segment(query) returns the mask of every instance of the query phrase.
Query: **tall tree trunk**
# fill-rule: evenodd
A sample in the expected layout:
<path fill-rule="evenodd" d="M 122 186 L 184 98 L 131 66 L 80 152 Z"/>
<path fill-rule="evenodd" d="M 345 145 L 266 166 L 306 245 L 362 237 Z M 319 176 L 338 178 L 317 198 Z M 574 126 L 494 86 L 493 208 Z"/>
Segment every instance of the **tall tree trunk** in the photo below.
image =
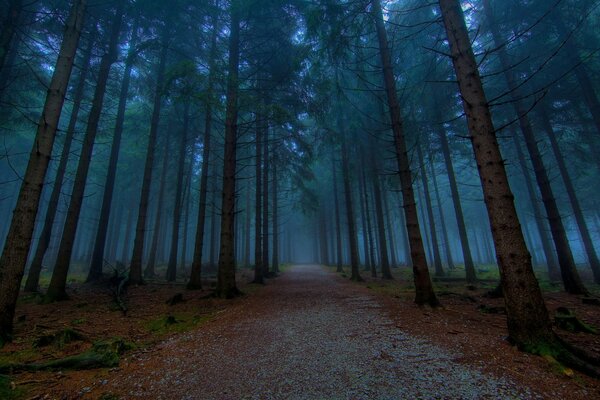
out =
<path fill-rule="evenodd" d="M 389 246 L 390 252 L 390 267 L 396 268 L 398 265 L 396 249 L 393 220 L 393 216 L 391 208 L 389 207 L 388 194 L 386 190 L 383 190 L 382 193 L 384 216 L 386 217 L 384 219 L 387 225 L 388 239 Z"/>
<path fill-rule="evenodd" d="M 364 183 L 365 189 L 364 193 L 365 207 L 367 223 L 367 228 L 369 247 L 369 265 L 372 277 L 377 277 L 374 242 L 374 237 L 372 226 L 372 215 L 370 210 L 369 203 L 370 192 L 366 186 L 366 167 L 361 169 L 362 180 Z"/>
<path fill-rule="evenodd" d="M 278 209 L 278 197 L 277 164 L 279 162 L 274 157 L 273 162 L 273 169 L 272 176 L 273 174 L 272 195 L 272 238 L 272 270 L 274 274 L 279 274 L 279 248 L 278 250 L 279 242 Z M 273 156 L 275 157 L 275 151 Z"/>
<path fill-rule="evenodd" d="M 365 168 L 361 168 L 359 182 L 359 200 L 360 204 L 361 222 L 363 235 L 364 263 L 364 271 L 371 271 L 370 259 L 369 244 L 369 231 L 367 221 L 367 211 L 365 205 L 367 193 L 366 184 L 365 172 L 364 171 Z M 361 163 L 365 165 L 364 151 L 361 151 Z"/>
<path fill-rule="evenodd" d="M 152 239 L 146 267 L 143 274 L 144 278 L 152 278 L 156 277 L 156 273 L 155 269 L 159 244 L 165 242 L 160 240 L 160 234 L 166 230 L 162 227 L 164 210 L 164 199 L 167 181 L 166 176 L 167 176 L 170 145 L 170 136 L 165 136 L 165 150 L 163 155 L 158 197 L 156 211 L 156 215 L 152 232 Z"/>
<path fill-rule="evenodd" d="M 417 150 L 420 167 L 421 179 L 424 191 L 424 196 L 426 209 L 429 221 L 429 227 L 431 239 L 435 274 L 437 276 L 444 276 L 445 274 L 442 264 L 437 235 L 436 226 L 430 192 L 428 179 L 421 144 L 417 142 Z"/>
<path fill-rule="evenodd" d="M 262 202 L 263 200 L 262 215 L 263 220 L 262 225 L 262 254 L 263 260 L 262 264 L 263 272 L 263 276 L 270 276 L 269 265 L 269 195 L 269 171 L 270 167 L 269 134 L 269 126 L 268 119 L 263 123 L 265 123 L 263 131 L 263 153 L 264 157 L 263 178 L 262 188 L 263 192 Z"/>
<path fill-rule="evenodd" d="M 66 25 L 58 57 L 47 93 L 43 111 L 37 127 L 36 135 L 26 170 L 23 179 L 0 261 L 0 345 L 12 339 L 13 321 L 17 299 L 30 247 L 44 181 L 49 163 L 68 84 L 83 24 L 87 0 L 74 0 Z"/>
<path fill-rule="evenodd" d="M 450 187 L 452 201 L 458 229 L 466 276 L 467 283 L 475 283 L 477 279 L 466 227 L 461 201 L 451 156 L 450 148 L 445 130 L 442 125 L 437 131 L 439 138 Z M 436 115 L 438 121 L 441 121 L 441 115 Z"/>
<path fill-rule="evenodd" d="M 176 279 L 177 267 L 177 261 L 179 246 L 179 237 L 182 209 L 183 178 L 185 165 L 185 157 L 189 123 L 189 117 L 190 98 L 185 102 L 184 111 L 183 131 L 181 135 L 178 158 L 177 179 L 175 194 L 173 216 L 173 222 L 171 238 L 171 245 L 166 274 L 166 280 L 173 283 Z"/>
<path fill-rule="evenodd" d="M 212 17 L 212 27 L 211 44 L 209 58 L 209 68 L 208 83 L 206 91 L 207 99 L 205 109 L 205 126 L 204 133 L 199 198 L 199 206 L 192 264 L 190 279 L 186 287 L 191 290 L 202 288 L 201 279 L 202 262 L 204 242 L 204 238 L 206 218 L 209 161 L 211 156 L 211 146 L 212 126 L 214 94 L 214 88 L 216 69 L 215 65 L 217 48 L 217 35 L 219 28 L 216 10 Z M 219 5 L 219 0 L 215 0 L 215 11 Z"/>
<path fill-rule="evenodd" d="M 262 121 L 258 120 L 256 128 L 256 165 L 255 172 L 256 176 L 255 199 L 255 247 L 254 256 L 255 260 L 254 275 L 254 283 L 260 284 L 264 283 L 263 270 L 262 241 L 262 159 Z M 262 114 L 257 114 L 257 119 L 260 119 Z"/>
<path fill-rule="evenodd" d="M 244 258 L 243 263 L 244 267 L 249 268 L 250 264 L 251 228 L 251 215 L 250 211 L 251 205 L 251 188 L 249 184 L 246 187 L 246 204 L 245 211 L 246 209 L 245 218 L 245 222 L 244 227 L 245 231 L 244 242 L 245 240 L 244 249 Z"/>
<path fill-rule="evenodd" d="M 534 217 L 544 253 L 547 265 L 548 272 L 550 280 L 558 280 L 560 275 L 559 274 L 555 251 L 547 230 L 545 218 L 539 205 L 538 200 L 532 178 L 518 138 L 515 131 L 513 133 L 513 142 L 515 146 L 521 171 L 523 175 L 533 212 Z"/>
<path fill-rule="evenodd" d="M 137 17 L 133 25 L 131 38 L 129 43 L 130 49 L 126 60 L 125 67 L 120 94 L 117 114 L 106 178 L 104 186 L 104 190 L 101 209 L 90 269 L 87 278 L 87 282 L 92 282 L 96 281 L 102 277 L 107 231 L 112 205 L 116 173 L 120 149 L 128 95 L 131 77 L 131 72 L 135 55 L 135 48 L 137 44 L 137 36 L 138 20 Z"/>
<path fill-rule="evenodd" d="M 325 204 L 321 204 L 319 216 L 318 220 L 319 224 L 320 251 L 320 263 L 326 266 L 330 264 L 329 255 L 329 244 L 327 228 L 326 211 L 324 205 Z"/>
<path fill-rule="evenodd" d="M 128 264 L 129 251 L 131 239 L 131 236 L 133 228 L 134 212 L 128 207 L 126 227 L 125 228 L 125 234 L 124 239 L 122 244 L 121 257 L 120 256 L 121 261 L 124 265 Z"/>
<path fill-rule="evenodd" d="M 217 287 L 214 292 L 218 297 L 229 298 L 240 295 L 236 285 L 236 267 L 234 251 L 234 239 L 235 206 L 236 168 L 238 97 L 239 46 L 240 25 L 239 4 L 236 0 L 231 2 L 231 22 L 229 44 L 229 54 L 225 130 L 225 142 L 223 168 L 223 179 L 221 215 L 221 234 Z"/>
<path fill-rule="evenodd" d="M 529 253 L 525 243 L 514 204 L 514 197 L 509 185 L 503 160 L 496 137 L 496 133 L 470 41 L 461 5 L 459 0 L 438 0 L 451 50 L 452 60 L 457 77 L 468 124 L 483 191 L 496 251 L 507 313 L 508 327 L 510 338 L 522 348 L 555 343 L 550 321 L 539 286 L 534 274 Z"/>
<path fill-rule="evenodd" d="M 346 133 L 341 125 L 340 127 L 342 130 L 342 171 L 346 209 L 348 228 L 348 241 L 350 253 L 351 277 L 350 279 L 354 281 L 364 281 L 360 275 L 359 266 L 360 262 L 358 252 L 358 247 L 356 231 L 356 223 L 354 213 L 352 195 L 352 189 L 350 183 L 350 169 L 348 151 L 346 140 L 344 136 Z"/>
<path fill-rule="evenodd" d="M 162 47 L 157 68 L 153 110 L 144 169 L 137 221 L 131 261 L 129 273 L 129 283 L 134 285 L 143 284 L 142 271 L 142 263 L 144 248 L 150 192 L 153 172 L 153 168 L 157 135 L 159 127 L 160 117 L 164 87 L 166 62 L 168 50 L 168 41 L 170 25 L 168 21 L 164 28 L 161 36 L 162 40 Z"/>
<path fill-rule="evenodd" d="M 52 230 L 55 220 L 64 179 L 66 171 L 79 113 L 84 95 L 85 83 L 89 69 L 93 46 L 93 40 L 90 40 L 86 49 L 83 57 L 81 70 L 75 90 L 73 94 L 73 104 L 69 124 L 67 129 L 53 188 L 46 213 L 43 227 L 34 254 L 30 267 L 24 290 L 28 292 L 33 292 L 38 290 L 39 280 L 44 258 L 52 237 Z"/>
<path fill-rule="evenodd" d="M 334 201 L 335 215 L 336 237 L 336 272 L 343 272 L 343 268 L 342 266 L 343 262 L 342 245 L 341 226 L 340 219 L 340 205 L 338 196 L 337 181 L 337 175 L 335 157 L 332 156 L 332 173 L 333 185 Z"/>
<path fill-rule="evenodd" d="M 47 300 L 53 301 L 67 298 L 66 289 L 67 276 L 71 260 L 72 252 L 80 214 L 95 140 L 102 111 L 107 82 L 112 64 L 117 60 L 119 39 L 125 6 L 125 2 L 120 2 L 113 19 L 107 53 L 102 58 L 99 69 L 97 82 L 82 147 L 71 196 L 55 266 L 46 296 Z"/>
<path fill-rule="evenodd" d="M 484 0 L 483 4 L 490 27 L 495 45 L 498 49 L 498 55 L 500 59 L 507 85 L 510 91 L 514 110 L 519 120 L 519 124 L 534 168 L 534 173 L 540 190 L 550 226 L 552 235 L 557 253 L 561 274 L 566 291 L 571 294 L 584 294 L 588 293 L 581 280 L 577 270 L 561 216 L 557 205 L 535 136 L 526 108 L 522 103 L 518 85 L 511 68 L 506 49 L 502 46 L 504 42 L 497 26 L 488 0 Z"/>
<path fill-rule="evenodd" d="M 374 151 L 371 151 L 371 179 L 373 187 L 374 201 L 376 219 L 379 256 L 380 265 L 382 272 L 382 277 L 385 279 L 392 279 L 388 256 L 388 250 L 385 225 L 385 219 L 384 215 L 379 173 L 377 160 L 376 162 Z"/>
<path fill-rule="evenodd" d="M 574 215 L 589 263 L 593 273 L 595 283 L 600 284 L 600 263 L 588 228 L 587 223 L 576 194 L 576 191 L 568 171 L 566 163 L 561 151 L 552 125 L 545 109 L 545 104 L 539 108 L 542 124 L 549 138 L 553 154 L 557 162 L 560 174 L 564 183 L 571 207 L 573 209 Z"/>
<path fill-rule="evenodd" d="M 185 270 L 187 264 L 188 248 L 189 219 L 191 199 L 191 189 L 192 173 L 194 165 L 194 160 L 192 155 L 186 173 L 186 180 L 184 186 L 184 192 L 183 197 L 185 205 L 183 224 L 183 238 L 182 242 L 181 251 L 180 266 L 181 270 Z"/>
<path fill-rule="evenodd" d="M 435 166 L 432 151 L 431 148 L 428 154 L 429 162 L 431 170 L 432 181 L 437 204 L 438 211 L 440 216 L 440 220 L 442 232 L 444 243 L 444 248 L 448 269 L 450 270 L 454 269 L 454 262 L 452 256 L 448 233 L 444 214 L 443 210 L 443 206 L 441 201 L 435 168 Z"/>
<path fill-rule="evenodd" d="M 390 115 L 401 184 L 405 217 L 410 246 L 416 295 L 414 300 L 418 304 L 428 304 L 432 306 L 438 306 L 439 302 L 434 292 L 430 277 L 420 230 L 414 193 L 412 185 L 412 175 L 404 135 L 399 102 L 398 102 L 395 79 L 393 72 L 391 53 L 385 29 L 380 0 L 373 0 L 372 5 L 375 20 L 384 79 Z"/>
<path fill-rule="evenodd" d="M 211 238 L 209 245 L 210 246 L 209 257 L 209 264 L 211 267 L 216 266 L 216 249 L 219 244 L 217 228 L 217 223 L 218 217 L 216 203 L 218 199 L 217 184 L 217 176 L 215 171 L 212 178 L 212 183 L 211 216 L 210 236 Z"/>

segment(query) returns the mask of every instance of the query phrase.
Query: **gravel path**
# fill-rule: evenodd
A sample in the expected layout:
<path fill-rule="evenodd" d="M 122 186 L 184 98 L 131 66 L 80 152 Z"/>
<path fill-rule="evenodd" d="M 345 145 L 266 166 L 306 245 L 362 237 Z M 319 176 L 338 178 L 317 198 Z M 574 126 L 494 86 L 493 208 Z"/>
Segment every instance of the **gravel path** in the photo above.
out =
<path fill-rule="evenodd" d="M 461 355 L 452 354 L 434 345 L 410 336 L 399 330 L 375 297 L 362 287 L 349 283 L 317 266 L 302 265 L 294 267 L 261 290 L 220 314 L 216 319 L 193 331 L 164 342 L 151 352 L 137 355 L 123 363 L 123 367 L 87 394 L 114 393 L 124 398 L 188 399 L 429 399 L 534 398 L 533 394 L 512 382 L 487 375 L 474 368 L 452 361 Z"/>

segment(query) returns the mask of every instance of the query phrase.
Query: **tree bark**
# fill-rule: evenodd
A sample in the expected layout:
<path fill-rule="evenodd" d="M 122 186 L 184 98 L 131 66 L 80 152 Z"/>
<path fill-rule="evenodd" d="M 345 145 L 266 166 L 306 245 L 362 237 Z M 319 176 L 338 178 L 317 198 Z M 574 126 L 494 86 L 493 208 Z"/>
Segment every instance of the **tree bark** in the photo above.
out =
<path fill-rule="evenodd" d="M 488 0 L 484 0 L 484 7 L 495 45 L 498 49 L 498 53 L 508 87 L 511 92 L 512 104 L 519 121 L 520 128 L 525 139 L 526 146 L 532 162 L 537 183 L 539 187 L 548 218 L 558 258 L 561 274 L 566 291 L 571 294 L 585 294 L 589 293 L 582 282 L 577 270 L 561 216 L 549 180 L 528 114 L 522 102 L 515 76 L 512 72 L 506 49 L 502 46 L 503 41 L 496 23 Z"/>
<path fill-rule="evenodd" d="M 164 139 L 166 142 L 164 146 L 165 150 L 163 154 L 162 164 L 159 187 L 156 211 L 156 215 L 152 232 L 152 239 L 147 264 L 144 270 L 144 278 L 152 278 L 156 277 L 156 272 L 155 270 L 159 243 L 165 243 L 159 239 L 161 233 L 166 229 L 162 227 L 164 210 L 164 201 L 167 179 L 168 164 L 170 145 L 170 137 L 166 136 Z"/>
<path fill-rule="evenodd" d="M 143 284 L 142 271 L 142 260 L 143 258 L 149 200 L 153 171 L 157 135 L 159 126 L 165 75 L 166 62 L 168 50 L 169 22 L 167 22 L 162 33 L 162 47 L 157 68 L 156 77 L 156 83 L 152 116 L 145 163 L 137 221 L 129 274 L 129 283 L 134 285 Z"/>
<path fill-rule="evenodd" d="M 186 287 L 191 290 L 202 288 L 201 278 L 202 264 L 206 218 L 209 161 L 211 156 L 211 145 L 212 127 L 214 92 L 214 87 L 216 70 L 217 40 L 217 33 L 219 28 L 216 10 L 212 17 L 212 21 L 213 29 L 211 39 L 211 44 L 209 58 L 209 68 L 208 83 L 206 91 L 207 99 L 205 107 L 205 126 L 203 140 L 203 146 L 200 185 L 199 198 L 199 206 L 193 258 L 190 279 Z M 215 8 L 218 10 L 219 0 L 215 0 Z"/>
<path fill-rule="evenodd" d="M 466 227 L 461 201 L 451 156 L 450 148 L 444 127 L 437 130 L 441 146 L 450 187 L 453 206 L 455 214 L 462 252 L 466 275 L 466 281 L 469 283 L 475 283 L 477 279 Z M 437 115 L 439 121 L 440 120 L 439 115 Z"/>
<path fill-rule="evenodd" d="M 386 279 L 392 279 L 392 277 L 389 262 L 387 241 L 385 229 L 385 222 L 380 184 L 380 180 L 377 160 L 375 158 L 374 151 L 371 151 L 371 179 L 373 187 L 374 202 L 376 217 L 378 247 L 379 253 L 379 260 L 383 278 Z"/>
<path fill-rule="evenodd" d="M 508 328 L 511 339 L 522 348 L 530 348 L 541 345 L 554 343 L 554 338 L 548 313 L 537 281 L 534 274 L 529 253 L 526 247 L 514 204 L 514 197 L 509 186 L 503 159 L 497 142 L 490 112 L 469 37 L 460 1 L 456 0 L 438 0 L 450 46 L 452 60 L 457 77 L 470 132 L 495 246 L 507 313 Z"/>
<path fill-rule="evenodd" d="M 81 70 L 75 90 L 73 94 L 73 104 L 68 127 L 66 132 L 62 150 L 52 192 L 50 198 L 39 240 L 37 244 L 24 289 L 27 292 L 34 292 L 38 290 L 39 280 L 43 264 L 44 257 L 49 246 L 52 236 L 52 229 L 55 221 L 62 188 L 75 131 L 81 105 L 84 95 L 85 83 L 89 69 L 93 46 L 93 40 L 90 40 L 86 49 L 83 57 Z"/>
<path fill-rule="evenodd" d="M 364 260 L 364 271 L 371 271 L 370 259 L 369 238 L 369 232 L 367 220 L 367 216 L 368 216 L 365 205 L 367 189 L 366 186 L 365 168 L 361 168 L 360 174 L 360 178 L 358 179 L 359 187 L 359 196 L 361 219 L 363 242 Z M 361 151 L 360 159 L 362 164 L 365 165 L 365 160 L 364 151 L 365 150 Z"/>
<path fill-rule="evenodd" d="M 277 170 L 277 166 L 278 160 L 274 158 L 276 157 L 275 152 L 273 152 L 273 169 L 272 174 L 273 178 L 272 191 L 272 238 L 272 270 L 274 274 L 279 274 L 279 248 L 278 250 L 279 242 L 278 209 L 278 191 Z"/>
<path fill-rule="evenodd" d="M 354 213 L 352 195 L 352 189 L 350 183 L 350 169 L 348 157 L 348 150 L 345 137 L 342 137 L 342 171 L 346 209 L 348 228 L 348 240 L 350 252 L 351 276 L 351 281 L 363 281 L 363 279 L 360 275 L 359 266 L 360 262 L 358 252 L 358 246 L 356 232 L 356 223 Z M 341 126 L 342 130 L 341 135 L 346 135 Z"/>
<path fill-rule="evenodd" d="M 428 179 L 421 144 L 417 142 L 417 150 L 420 167 L 422 185 L 423 185 L 426 210 L 429 221 L 429 227 L 431 239 L 435 274 L 437 276 L 444 276 L 445 274 L 442 264 L 437 235 L 436 226 L 430 192 Z"/>
<path fill-rule="evenodd" d="M 264 283 L 263 271 L 262 240 L 262 162 L 262 122 L 257 120 L 256 133 L 256 165 L 255 172 L 256 176 L 255 199 L 255 247 L 254 256 L 255 260 L 254 275 L 254 283 L 260 284 Z M 262 114 L 258 112 L 257 119 L 260 119 Z"/>
<path fill-rule="evenodd" d="M 515 146 L 521 171 L 522 172 L 532 208 L 534 217 L 540 238 L 546 261 L 549 277 L 552 280 L 558 280 L 560 277 L 556 257 L 556 253 L 548 233 L 545 221 L 545 218 L 539 205 L 533 181 L 527 163 L 517 136 L 513 133 L 513 142 Z"/>
<path fill-rule="evenodd" d="M 102 277 L 108 224 L 112 207 L 114 188 L 116 177 L 116 173 L 120 149 L 128 95 L 131 78 L 131 73 L 135 56 L 135 48 L 137 44 L 137 35 L 138 21 L 137 17 L 133 25 L 132 34 L 129 44 L 130 48 L 129 53 L 126 60 L 124 73 L 121 88 L 110 156 L 105 183 L 101 209 L 90 269 L 87 278 L 86 282 L 92 282 L 96 281 Z"/>
<path fill-rule="evenodd" d="M 586 220 L 577 197 L 575 188 L 568 171 L 566 163 L 561 151 L 553 128 L 548 115 L 545 109 L 545 105 L 542 105 L 539 110 L 542 124 L 548 136 L 551 146 L 553 154 L 557 162 L 560 174 L 564 183 L 569 200 L 578 228 L 591 269 L 593 273 L 595 283 L 600 285 L 600 261 L 594 247 L 593 241 L 588 228 Z"/>
<path fill-rule="evenodd" d="M 183 129 L 179 146 L 177 174 L 177 180 L 175 194 L 173 216 L 173 222 L 171 238 L 171 245 L 166 274 L 166 280 L 169 282 L 175 282 L 177 273 L 177 261 L 179 246 L 179 235 L 182 211 L 183 189 L 183 179 L 185 164 L 185 157 L 189 124 L 190 117 L 189 112 L 190 103 L 191 99 L 186 99 L 184 107 L 184 114 Z"/>
<path fill-rule="evenodd" d="M 341 222 L 340 224 L 340 205 L 338 196 L 337 181 L 337 175 L 335 158 L 332 154 L 332 173 L 333 187 L 334 201 L 335 215 L 336 237 L 336 272 L 343 272 L 342 249 Z"/>
<path fill-rule="evenodd" d="M 444 249 L 446 258 L 447 266 L 449 270 L 454 270 L 454 262 L 452 256 L 448 233 L 444 214 L 443 210 L 443 206 L 441 201 L 435 168 L 435 166 L 432 151 L 430 148 L 428 155 L 431 171 L 432 181 L 438 210 L 440 217 L 441 228 L 444 242 Z"/>
<path fill-rule="evenodd" d="M 239 46 L 240 25 L 239 2 L 233 0 L 231 6 L 231 22 L 229 44 L 229 52 L 225 130 L 225 142 L 223 168 L 223 179 L 221 217 L 221 235 L 217 285 L 215 295 L 222 298 L 231 298 L 239 295 L 240 293 L 236 285 L 236 267 L 234 251 L 235 202 L 236 174 L 236 168 L 238 97 Z"/>
<path fill-rule="evenodd" d="M 31 242 L 44 181 L 51 156 L 52 149 L 70 75 L 82 28 L 87 0 L 74 0 L 67 22 L 59 54 L 46 98 L 42 115 L 38 124 L 36 135 L 26 171 L 23 179 L 0 261 L 0 345 L 12 339 L 13 321 L 18 294 Z"/>
<path fill-rule="evenodd" d="M 420 230 L 414 193 L 412 185 L 412 175 L 404 135 L 399 102 L 397 96 L 396 85 L 393 71 L 391 53 L 385 29 L 380 0 L 373 0 L 372 5 L 376 26 L 385 86 L 389 109 L 400 178 L 406 222 L 410 246 L 416 295 L 414 300 L 418 304 L 428 304 L 434 307 L 440 304 L 434 292 L 430 277 Z"/>
<path fill-rule="evenodd" d="M 73 244 L 78 227 L 79 217 L 83 203 L 85 189 L 95 140 L 97 133 L 110 71 L 112 64 L 117 60 L 119 39 L 124 12 L 126 2 L 120 2 L 113 18 L 107 53 L 102 58 L 99 69 L 97 82 L 84 138 L 71 196 L 55 266 L 46 296 L 46 300 L 54 301 L 68 298 L 66 291 L 67 276 L 70 265 L 73 248 Z"/>
<path fill-rule="evenodd" d="M 269 134 L 269 129 L 268 118 L 265 113 L 265 118 L 263 132 L 263 150 L 264 160 L 262 189 L 263 193 L 262 202 L 263 200 L 262 215 L 263 220 L 262 225 L 262 270 L 263 276 L 267 277 L 270 275 L 269 266 L 269 195 L 269 171 L 270 167 Z"/>

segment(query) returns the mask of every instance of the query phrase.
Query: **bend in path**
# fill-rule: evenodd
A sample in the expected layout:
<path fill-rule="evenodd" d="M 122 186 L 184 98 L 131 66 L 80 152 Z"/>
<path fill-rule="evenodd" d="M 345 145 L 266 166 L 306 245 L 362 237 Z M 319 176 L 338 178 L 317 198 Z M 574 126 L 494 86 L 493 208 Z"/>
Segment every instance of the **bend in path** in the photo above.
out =
<path fill-rule="evenodd" d="M 490 398 L 532 398 L 533 394 L 507 380 L 487 375 L 474 368 L 454 362 L 456 355 L 400 331 L 375 297 L 359 286 L 346 282 L 318 266 L 303 265 L 293 267 L 277 280 L 223 313 L 219 317 L 196 330 L 164 342 L 154 352 L 133 356 L 101 389 L 105 392 L 114 392 L 125 398 L 190 399 L 399 399 L 409 398 L 471 399 Z"/>

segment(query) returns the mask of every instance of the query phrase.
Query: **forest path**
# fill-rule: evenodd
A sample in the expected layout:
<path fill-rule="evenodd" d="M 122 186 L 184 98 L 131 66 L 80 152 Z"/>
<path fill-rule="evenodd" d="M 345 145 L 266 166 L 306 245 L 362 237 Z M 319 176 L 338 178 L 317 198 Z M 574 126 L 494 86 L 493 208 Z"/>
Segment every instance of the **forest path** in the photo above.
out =
<path fill-rule="evenodd" d="M 511 382 L 484 374 L 478 370 L 452 361 L 460 354 L 452 354 L 434 345 L 401 332 L 374 295 L 363 287 L 350 283 L 318 266 L 300 265 L 292 268 L 253 295 L 245 298 L 196 330 L 175 337 L 162 343 L 150 352 L 132 356 L 101 385 L 96 385 L 91 395 L 109 392 L 125 398 L 189 399 L 376 399 L 431 398 L 457 399 L 494 398 L 531 398 L 531 393 Z"/>

